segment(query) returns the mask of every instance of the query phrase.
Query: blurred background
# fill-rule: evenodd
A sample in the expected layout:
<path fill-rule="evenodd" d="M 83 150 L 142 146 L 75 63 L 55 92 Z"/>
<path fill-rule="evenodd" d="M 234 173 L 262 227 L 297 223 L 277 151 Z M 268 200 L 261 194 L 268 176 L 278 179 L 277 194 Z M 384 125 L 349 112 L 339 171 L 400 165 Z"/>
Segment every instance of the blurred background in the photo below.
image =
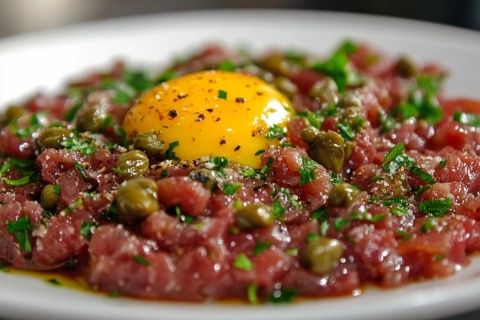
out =
<path fill-rule="evenodd" d="M 393 16 L 439 23 L 476 30 L 480 30 L 480 0 L 355 0 L 236 0 L 232 1 L 224 0 L 0 0 L 0 37 L 4 37 L 88 21 L 133 15 L 192 10 L 199 10 L 229 8 L 282 8 L 338 11 Z M 480 311 L 448 318 L 448 320 L 480 320 Z"/>
<path fill-rule="evenodd" d="M 480 0 L 357 0 L 236 0 L 232 1 L 224 0 L 0 0 L 0 37 L 12 35 L 86 21 L 139 14 L 205 9 L 226 8 L 286 8 L 342 11 L 395 16 L 447 24 L 472 29 L 480 30 Z"/>

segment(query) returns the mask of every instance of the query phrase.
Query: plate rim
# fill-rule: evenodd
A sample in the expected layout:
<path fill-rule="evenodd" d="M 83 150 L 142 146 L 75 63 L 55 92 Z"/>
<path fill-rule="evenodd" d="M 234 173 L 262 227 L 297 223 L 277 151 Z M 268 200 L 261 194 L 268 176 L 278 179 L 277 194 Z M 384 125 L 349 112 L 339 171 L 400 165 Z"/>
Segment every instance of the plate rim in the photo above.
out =
<path fill-rule="evenodd" d="M 80 23 L 18 35 L 7 37 L 0 39 L 0 50 L 18 50 L 19 46 L 31 46 L 31 42 L 37 41 L 45 37 L 49 38 L 74 32 L 83 32 L 91 28 L 109 29 L 116 25 L 126 25 L 134 23 L 140 19 L 152 22 L 160 18 L 164 20 L 176 20 L 188 17 L 195 19 L 203 19 L 208 16 L 230 15 L 235 19 L 245 15 L 256 14 L 310 16 L 334 16 L 341 19 L 354 19 L 353 24 L 368 20 L 373 20 L 372 24 L 381 23 L 392 23 L 403 26 L 408 25 L 412 28 L 417 27 L 423 30 L 430 29 L 441 30 L 447 33 L 446 39 L 461 34 L 462 38 L 466 37 L 476 40 L 480 40 L 480 32 L 476 31 L 442 24 L 395 17 L 328 11 L 297 10 L 285 9 L 215 9 L 213 10 L 204 10 L 160 13 L 107 19 Z M 422 312 L 429 312 L 428 317 L 451 314 L 476 308 L 474 295 L 480 293 L 480 279 L 476 278 L 460 290 L 443 289 L 443 291 L 464 297 L 463 302 L 452 307 L 446 294 L 441 295 L 437 294 L 430 297 L 430 302 L 416 303 L 402 301 L 393 306 L 397 307 L 381 313 L 374 309 L 369 309 L 370 313 L 362 314 L 360 319 L 370 319 L 381 318 L 396 310 L 408 308 L 408 313 L 402 314 L 398 319 L 407 318 Z M 275 306 L 275 309 L 270 308 L 245 306 L 241 308 L 233 308 L 229 307 L 222 311 L 222 315 L 227 315 L 231 312 L 240 312 L 242 317 L 249 315 L 251 319 L 262 319 L 268 317 L 287 320 L 292 315 L 284 314 L 285 310 L 300 311 L 306 304 L 302 303 L 285 306 Z M 18 304 L 18 299 L 13 298 L 5 292 L 0 291 L 0 308 L 15 311 L 19 314 L 25 311 L 25 305 Z M 67 307 L 63 307 L 56 310 L 37 308 L 38 315 L 45 318 L 56 315 L 59 310 L 68 311 Z M 314 319 L 317 315 L 314 308 L 318 308 L 319 303 L 313 302 L 317 306 L 313 308 L 303 319 Z M 99 317 L 94 310 L 86 310 L 85 316 L 101 319 L 108 319 L 108 317 Z M 471 44 L 474 49 L 480 53 L 480 41 Z M 343 319 L 344 315 L 338 314 L 328 319 Z M 217 317 L 212 318 L 206 313 L 201 319 L 222 319 Z M 265 310 L 275 310 L 271 312 L 265 317 Z M 436 311 L 429 310 L 433 305 L 437 307 Z M 202 310 L 201 312 L 213 312 L 213 310 Z M 460 43 L 466 40 L 455 39 Z M 192 311 L 191 316 L 196 313 Z"/>

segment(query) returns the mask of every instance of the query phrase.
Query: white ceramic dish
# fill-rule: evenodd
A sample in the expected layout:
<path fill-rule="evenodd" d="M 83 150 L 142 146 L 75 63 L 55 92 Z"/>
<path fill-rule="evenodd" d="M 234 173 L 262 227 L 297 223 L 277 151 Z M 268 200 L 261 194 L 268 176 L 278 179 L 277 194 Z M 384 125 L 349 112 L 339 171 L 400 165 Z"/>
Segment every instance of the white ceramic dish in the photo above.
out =
<path fill-rule="evenodd" d="M 228 45 L 246 45 L 255 50 L 264 50 L 270 47 L 299 48 L 321 53 L 329 50 L 343 38 L 348 37 L 367 41 L 392 54 L 407 53 L 421 61 L 436 61 L 446 66 L 452 71 L 447 87 L 448 95 L 463 95 L 480 97 L 479 85 L 480 81 L 480 33 L 435 25 L 397 19 L 345 14 L 295 11 L 226 11 L 187 13 L 138 17 L 94 23 L 41 33 L 0 40 L 0 106 L 13 101 L 39 90 L 51 90 L 59 86 L 65 79 L 93 68 L 108 65 L 115 57 L 123 57 L 132 63 L 144 65 L 158 65 L 175 55 L 207 42 L 219 41 Z M 0 272 L 0 316 L 17 319 L 92 319 L 225 320 L 242 319 L 256 320 L 383 319 L 424 319 L 450 315 L 478 307 L 480 292 L 480 259 L 467 268 L 452 278 L 415 284 L 392 290 L 369 289 L 359 297 L 336 298 L 279 306 L 265 305 L 261 306 L 148 302 L 124 299 L 114 299 L 47 285 L 42 281 Z"/>

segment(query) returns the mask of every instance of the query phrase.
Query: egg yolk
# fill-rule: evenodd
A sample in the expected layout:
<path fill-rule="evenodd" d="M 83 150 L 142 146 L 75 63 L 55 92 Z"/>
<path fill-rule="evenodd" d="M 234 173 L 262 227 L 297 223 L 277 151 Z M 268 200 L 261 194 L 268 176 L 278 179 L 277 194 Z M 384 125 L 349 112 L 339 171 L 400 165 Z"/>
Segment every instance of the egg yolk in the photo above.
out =
<path fill-rule="evenodd" d="M 258 168 L 260 164 L 260 151 L 273 144 L 278 144 L 278 140 L 272 138 L 272 131 L 281 133 L 292 114 L 291 104 L 287 98 L 270 85 L 255 77 L 239 73 L 219 71 L 204 71 L 186 75 L 161 84 L 142 95 L 126 115 L 123 126 L 129 138 L 142 133 L 155 132 L 165 144 L 165 149 L 172 143 L 177 146 L 173 150 L 177 157 L 183 160 L 192 160 L 205 156 L 223 156 L 233 162 Z"/>

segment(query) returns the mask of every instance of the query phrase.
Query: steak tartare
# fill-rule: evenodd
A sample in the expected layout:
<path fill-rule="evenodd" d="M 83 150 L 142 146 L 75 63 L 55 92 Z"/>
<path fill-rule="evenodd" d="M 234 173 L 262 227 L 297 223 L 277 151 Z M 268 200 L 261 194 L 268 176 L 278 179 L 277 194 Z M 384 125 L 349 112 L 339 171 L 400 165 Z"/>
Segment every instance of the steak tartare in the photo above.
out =
<path fill-rule="evenodd" d="M 358 293 L 366 283 L 392 288 L 414 281 L 449 276 L 469 263 L 469 254 L 480 251 L 480 100 L 446 98 L 441 89 L 447 71 L 434 64 L 419 64 L 404 56 L 395 59 L 367 45 L 347 40 L 327 56 L 319 57 L 296 51 L 272 51 L 256 58 L 243 51 L 232 51 L 212 45 L 154 75 L 117 62 L 109 72 L 95 73 L 71 83 L 58 95 L 36 95 L 23 103 L 5 108 L 0 129 L 0 260 L 15 268 L 40 271 L 72 270 L 94 290 L 142 298 L 196 301 L 240 298 L 251 303 L 292 301 L 297 295 L 316 297 Z"/>

